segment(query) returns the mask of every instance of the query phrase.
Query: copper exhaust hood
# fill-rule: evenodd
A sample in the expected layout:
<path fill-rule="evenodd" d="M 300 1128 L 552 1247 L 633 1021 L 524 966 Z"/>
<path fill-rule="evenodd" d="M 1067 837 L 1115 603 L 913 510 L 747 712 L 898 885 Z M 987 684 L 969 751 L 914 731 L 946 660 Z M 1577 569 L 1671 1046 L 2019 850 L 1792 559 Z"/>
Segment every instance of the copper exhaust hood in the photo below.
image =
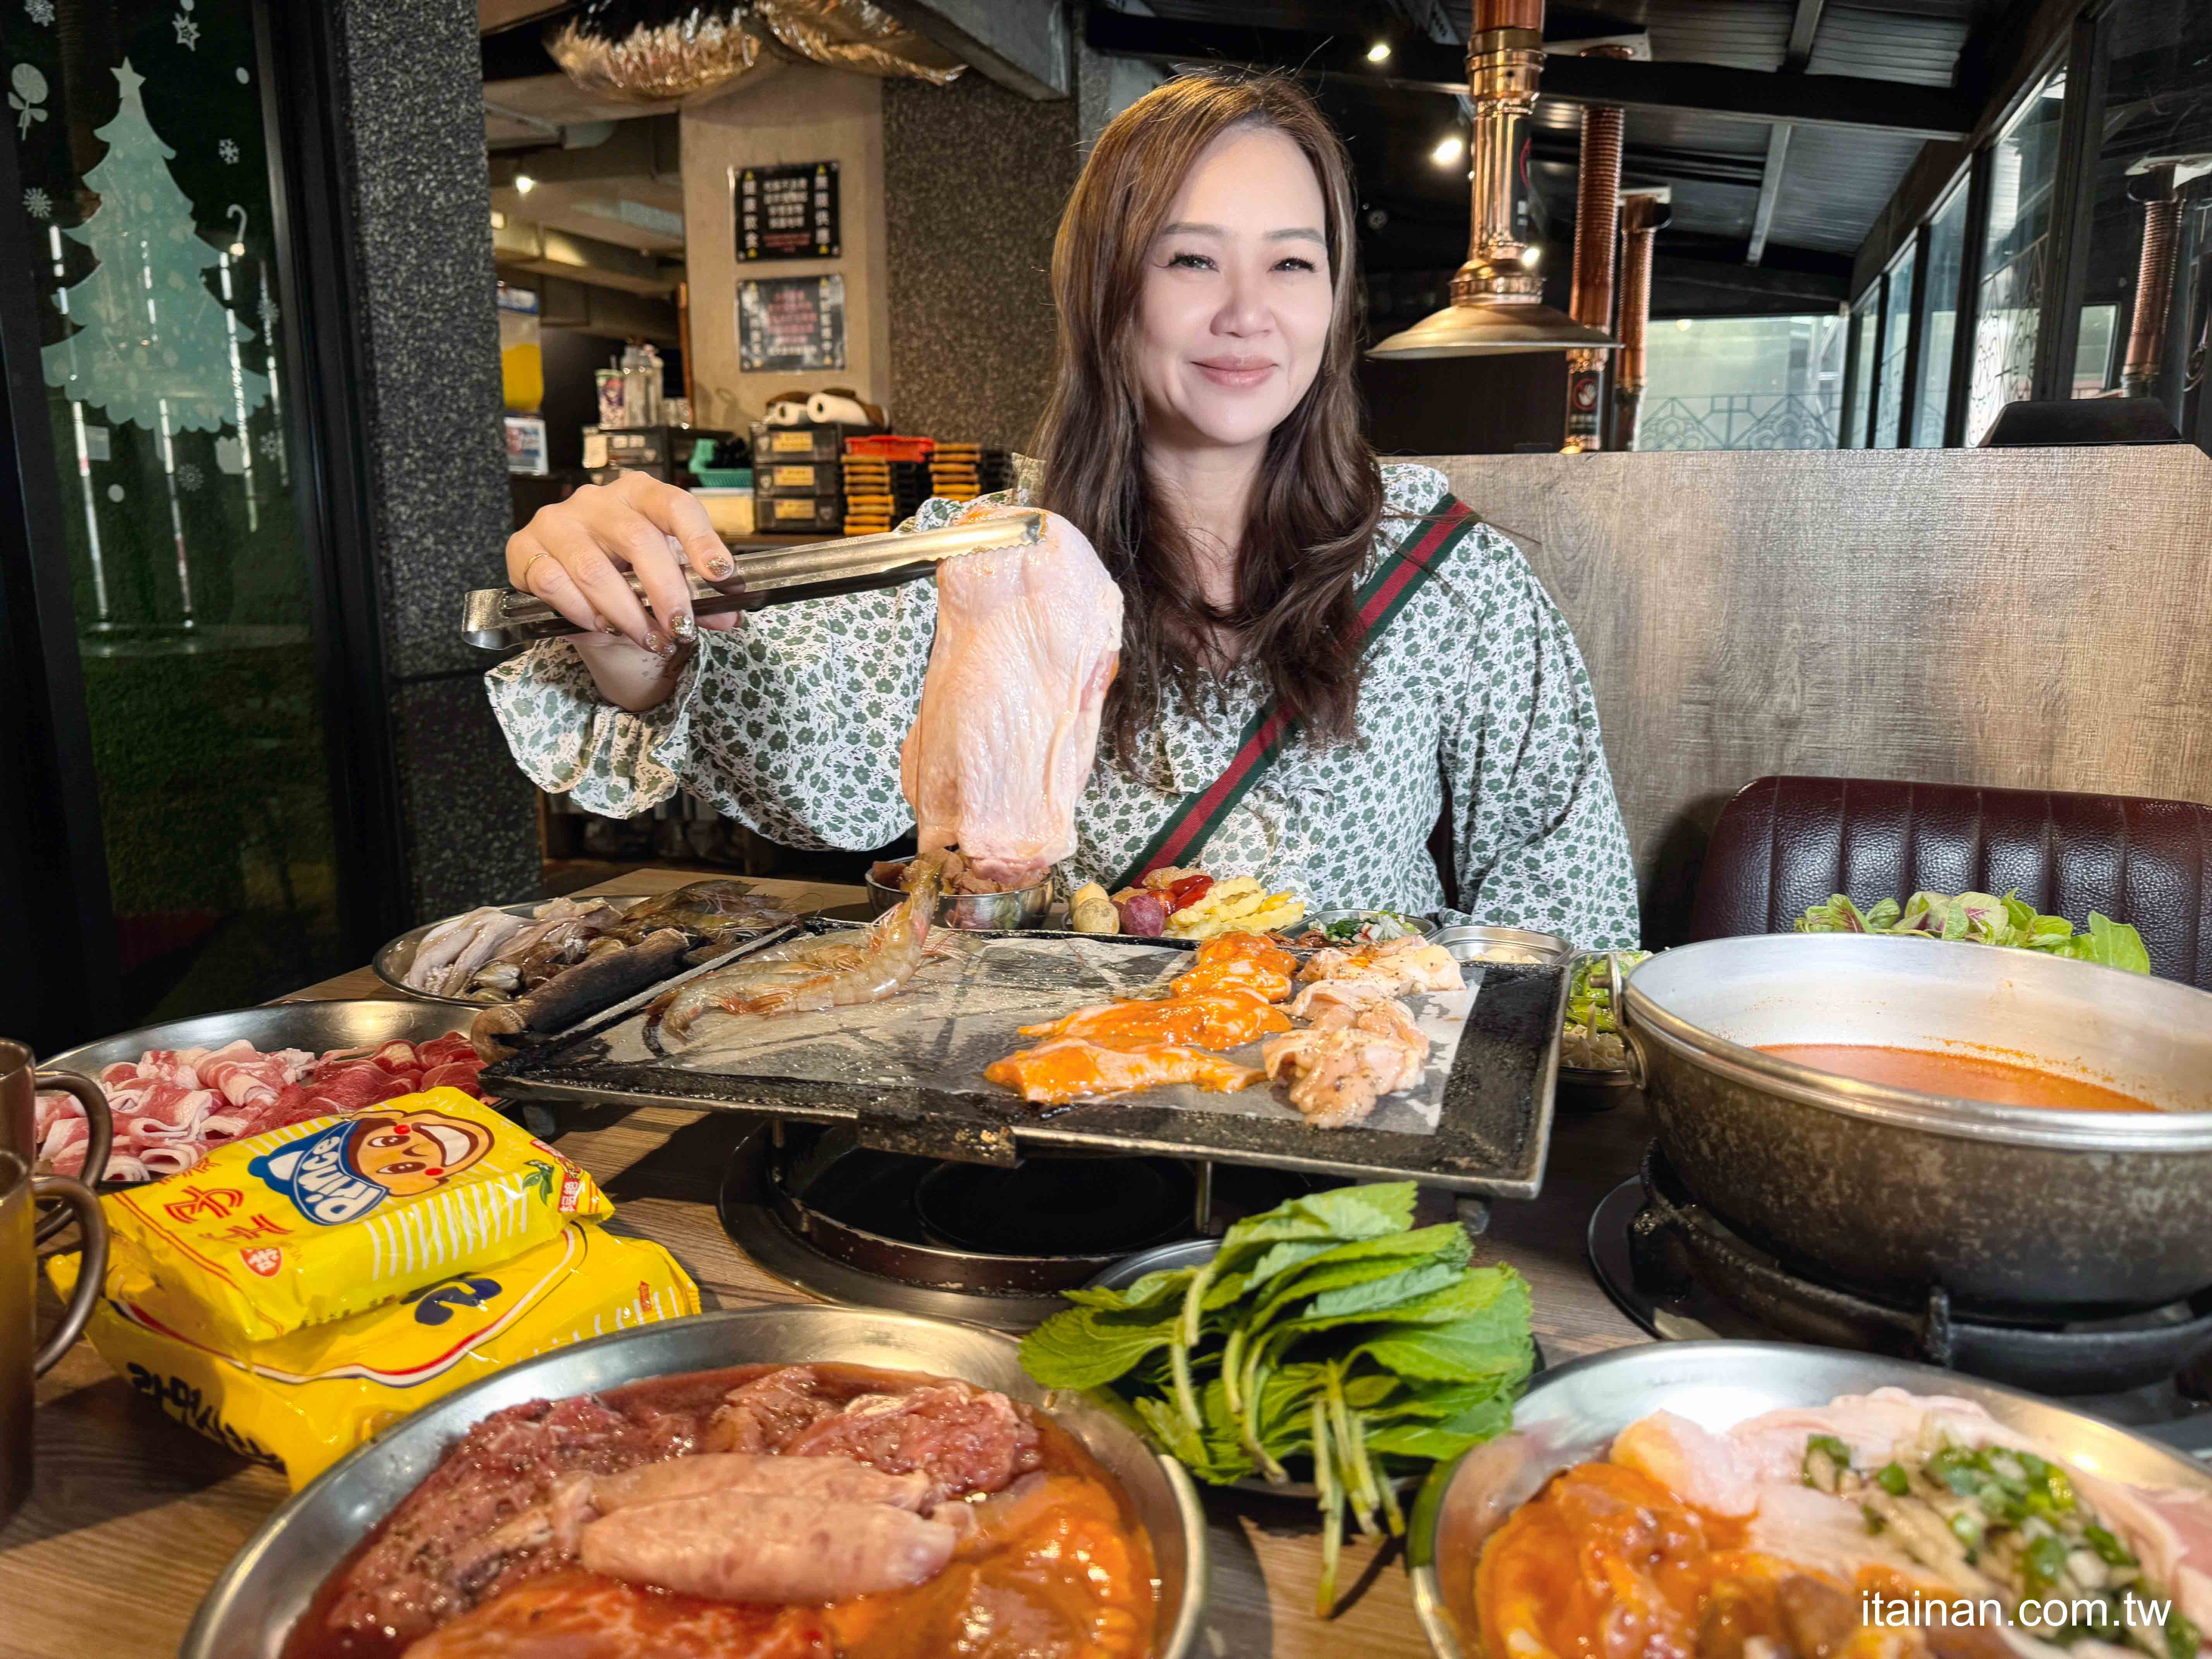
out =
<path fill-rule="evenodd" d="M 1368 355 L 1376 358 L 1414 359 L 1518 352 L 1613 349 L 1619 343 L 1601 328 L 1591 328 L 1540 302 L 1540 280 L 1525 260 L 1526 249 L 1516 233 L 1514 191 L 1525 125 L 1535 100 L 1543 60 L 1543 0 L 1476 0 L 1468 54 L 1468 86 L 1474 109 L 1470 143 L 1473 218 L 1469 258 L 1452 278 L 1452 305 L 1375 345 Z"/>

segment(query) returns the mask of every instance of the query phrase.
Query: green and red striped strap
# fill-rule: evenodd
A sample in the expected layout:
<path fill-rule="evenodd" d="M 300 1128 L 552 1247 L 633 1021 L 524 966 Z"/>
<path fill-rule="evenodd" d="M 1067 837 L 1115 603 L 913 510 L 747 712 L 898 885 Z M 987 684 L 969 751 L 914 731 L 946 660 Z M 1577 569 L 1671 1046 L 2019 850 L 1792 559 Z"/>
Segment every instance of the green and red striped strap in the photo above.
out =
<path fill-rule="evenodd" d="M 1300 724 L 1270 699 L 1246 722 L 1234 757 L 1213 783 L 1185 797 L 1115 885 L 1114 892 L 1136 885 L 1152 871 L 1196 860 L 1212 835 L 1280 755 Z M 1480 522 L 1470 508 L 1455 499 L 1449 499 L 1419 538 L 1410 538 L 1386 556 L 1357 592 L 1353 639 L 1362 651 L 1387 628 L 1444 558 L 1476 529 Z"/>

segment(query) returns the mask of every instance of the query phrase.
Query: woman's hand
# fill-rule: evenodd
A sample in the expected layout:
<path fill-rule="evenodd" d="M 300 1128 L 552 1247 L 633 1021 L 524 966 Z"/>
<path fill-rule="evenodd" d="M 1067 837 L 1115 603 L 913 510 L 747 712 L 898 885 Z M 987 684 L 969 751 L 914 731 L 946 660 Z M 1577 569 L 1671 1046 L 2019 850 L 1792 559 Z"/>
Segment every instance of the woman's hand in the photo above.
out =
<path fill-rule="evenodd" d="M 510 585 L 543 599 L 585 632 L 576 647 L 605 697 L 634 711 L 654 706 L 672 690 L 683 653 L 696 640 L 698 628 L 728 628 L 737 621 L 736 612 L 700 620 L 691 611 L 684 563 L 711 581 L 726 580 L 736 567 L 698 502 L 688 492 L 641 473 L 626 471 L 612 486 L 583 486 L 564 501 L 542 508 L 507 544 L 507 570 Z M 635 570 L 647 600 L 642 606 L 623 577 L 624 569 Z"/>

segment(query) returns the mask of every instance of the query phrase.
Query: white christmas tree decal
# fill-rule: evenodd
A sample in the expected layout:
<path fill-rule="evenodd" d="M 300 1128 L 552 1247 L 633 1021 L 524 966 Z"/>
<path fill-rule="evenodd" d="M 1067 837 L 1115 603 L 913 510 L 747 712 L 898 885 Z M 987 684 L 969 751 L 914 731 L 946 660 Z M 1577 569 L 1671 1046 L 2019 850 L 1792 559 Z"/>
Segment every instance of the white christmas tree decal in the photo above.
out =
<path fill-rule="evenodd" d="M 117 116 L 95 134 L 110 146 L 105 158 L 84 175 L 101 204 L 81 226 L 61 232 L 98 256 L 95 270 L 58 296 L 74 331 L 42 351 L 45 379 L 75 400 L 102 408 L 112 422 L 133 422 L 150 431 L 217 430 L 267 401 L 267 379 L 236 363 L 232 344 L 257 337 L 216 299 L 204 278 L 220 256 L 196 231 L 191 204 L 165 166 L 175 154 L 150 127 L 138 91 L 143 82 L 126 59 L 114 72 L 122 94 Z"/>

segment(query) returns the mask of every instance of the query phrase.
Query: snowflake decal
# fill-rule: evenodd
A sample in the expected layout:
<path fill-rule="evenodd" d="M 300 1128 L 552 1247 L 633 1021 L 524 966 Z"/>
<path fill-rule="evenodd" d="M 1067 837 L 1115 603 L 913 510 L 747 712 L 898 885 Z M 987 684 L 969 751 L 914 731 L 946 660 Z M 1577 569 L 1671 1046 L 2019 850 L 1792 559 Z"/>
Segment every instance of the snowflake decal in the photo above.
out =
<path fill-rule="evenodd" d="M 218 153 L 222 161 L 227 163 L 234 163 L 239 160 L 240 153 L 239 148 L 235 142 L 228 138 L 223 138 L 218 144 Z"/>
<path fill-rule="evenodd" d="M 50 217 L 52 206 L 51 199 L 43 189 L 35 186 L 27 188 L 23 191 L 22 201 L 24 210 L 33 219 L 44 222 Z"/>
<path fill-rule="evenodd" d="M 257 447 L 264 459 L 274 460 L 278 457 L 282 448 L 282 439 L 274 431 L 263 433 L 257 440 Z"/>
<path fill-rule="evenodd" d="M 200 32 L 199 25 L 185 12 L 181 11 L 172 19 L 177 44 L 185 48 L 196 51 Z"/>
<path fill-rule="evenodd" d="M 51 26 L 54 21 L 56 12 L 53 0 L 25 0 L 25 11 L 33 22 L 45 26 Z"/>
<path fill-rule="evenodd" d="M 187 492 L 197 492 L 204 483 L 204 473 L 196 464 L 187 462 L 178 465 L 174 476 L 178 485 Z"/>

